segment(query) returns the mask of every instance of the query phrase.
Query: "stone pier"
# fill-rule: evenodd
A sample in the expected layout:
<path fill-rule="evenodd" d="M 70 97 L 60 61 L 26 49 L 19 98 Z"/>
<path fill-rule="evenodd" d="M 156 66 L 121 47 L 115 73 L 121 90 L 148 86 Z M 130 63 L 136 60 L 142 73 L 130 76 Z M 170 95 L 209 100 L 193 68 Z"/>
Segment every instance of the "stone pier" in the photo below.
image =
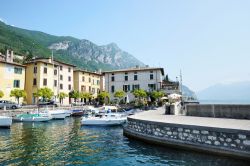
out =
<path fill-rule="evenodd" d="M 124 135 L 128 137 L 139 139 L 146 142 L 179 148 L 218 154 L 226 156 L 230 156 L 238 158 L 242 158 L 250 160 L 250 120 L 229 119 L 217 118 L 195 117 L 186 116 L 164 115 L 164 111 L 156 110 L 144 112 L 129 117 L 127 125 L 124 128 Z"/>

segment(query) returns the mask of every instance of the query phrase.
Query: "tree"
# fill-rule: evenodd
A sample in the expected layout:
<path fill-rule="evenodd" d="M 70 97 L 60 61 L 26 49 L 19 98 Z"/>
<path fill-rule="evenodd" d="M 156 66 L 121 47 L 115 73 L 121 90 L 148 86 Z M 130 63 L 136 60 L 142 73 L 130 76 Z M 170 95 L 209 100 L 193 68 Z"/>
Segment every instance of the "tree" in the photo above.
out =
<path fill-rule="evenodd" d="M 141 107 L 145 105 L 146 103 L 147 102 L 143 99 L 147 97 L 147 94 L 145 90 L 141 89 L 136 89 L 138 90 L 134 90 L 133 93 L 134 96 L 136 96 L 134 97 L 138 99 L 138 103 L 136 102 L 137 103 L 136 106 L 138 104 L 139 107 Z"/>
<path fill-rule="evenodd" d="M 53 91 L 49 88 L 45 87 L 46 88 L 42 88 L 38 89 L 37 93 L 34 94 L 34 96 L 38 97 L 42 97 L 42 99 L 43 101 L 48 100 L 50 100 L 54 95 Z"/>
<path fill-rule="evenodd" d="M 133 91 L 133 95 L 137 98 L 139 98 L 139 99 L 147 97 L 147 94 L 145 90 L 141 89 L 138 89 Z"/>
<path fill-rule="evenodd" d="M 65 92 L 60 92 L 58 95 L 59 100 L 60 98 L 60 104 L 64 103 L 63 102 L 63 99 L 69 96 L 67 95 L 69 94 L 63 93 Z"/>
<path fill-rule="evenodd" d="M 4 95 L 3 91 L 0 90 L 0 97 L 1 99 Z"/>
<path fill-rule="evenodd" d="M 110 95 L 108 92 L 104 91 L 102 92 L 100 92 L 97 97 L 100 103 L 101 104 L 105 104 L 103 103 L 108 104 L 109 103 Z"/>
<path fill-rule="evenodd" d="M 163 97 L 164 96 L 164 92 L 160 91 L 154 91 L 149 94 L 149 95 L 153 102 L 154 101 L 159 100 L 159 98 Z"/>
<path fill-rule="evenodd" d="M 10 97 L 15 97 L 18 102 L 19 105 L 19 99 L 23 97 L 23 98 L 27 96 L 26 92 L 23 90 L 17 89 L 13 89 L 15 90 L 11 90 Z"/>
<path fill-rule="evenodd" d="M 85 92 L 80 92 L 79 94 L 79 98 L 82 99 L 91 99 L 92 98 L 92 94 Z"/>
<path fill-rule="evenodd" d="M 75 103 L 77 99 L 80 98 L 80 93 L 78 91 L 74 90 L 71 90 L 73 91 L 69 92 L 69 97 L 74 99 L 74 101 Z"/>
<path fill-rule="evenodd" d="M 114 95 L 115 98 L 118 98 L 118 103 L 120 103 L 120 100 L 125 96 L 125 92 L 121 90 L 119 90 L 115 92 Z"/>

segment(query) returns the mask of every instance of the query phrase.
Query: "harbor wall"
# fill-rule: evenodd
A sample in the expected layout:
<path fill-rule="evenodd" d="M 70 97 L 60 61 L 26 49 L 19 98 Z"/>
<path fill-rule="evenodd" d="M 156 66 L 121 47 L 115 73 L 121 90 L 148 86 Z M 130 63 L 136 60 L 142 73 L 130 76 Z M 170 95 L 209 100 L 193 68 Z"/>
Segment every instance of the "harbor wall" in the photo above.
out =
<path fill-rule="evenodd" d="M 186 106 L 186 115 L 189 116 L 207 117 L 224 118 L 243 119 L 250 119 L 250 105 L 244 105 L 226 104 L 189 104 L 187 105 Z"/>
<path fill-rule="evenodd" d="M 128 117 L 128 122 L 124 129 L 124 136 L 130 137 L 141 140 L 147 142 L 167 146 L 171 146 L 175 148 L 179 148 L 187 150 L 202 151 L 208 153 L 213 153 L 228 156 L 238 157 L 250 160 L 250 131 L 230 129 L 217 128 L 197 126 L 166 123 L 149 121 L 137 119 L 132 118 Z"/>

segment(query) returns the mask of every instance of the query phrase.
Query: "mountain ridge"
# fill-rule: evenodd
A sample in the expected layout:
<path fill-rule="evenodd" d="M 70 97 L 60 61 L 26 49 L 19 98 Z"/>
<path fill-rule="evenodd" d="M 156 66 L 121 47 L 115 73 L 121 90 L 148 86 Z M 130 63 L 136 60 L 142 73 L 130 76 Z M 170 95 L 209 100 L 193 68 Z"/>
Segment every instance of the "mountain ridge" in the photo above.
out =
<path fill-rule="evenodd" d="M 144 64 L 132 55 L 127 52 L 120 49 L 116 43 L 110 43 L 106 45 L 98 45 L 86 39 L 78 39 L 74 37 L 68 36 L 58 36 L 49 34 L 39 31 L 32 30 L 28 30 L 21 28 L 11 26 L 4 23 L 0 21 L 0 49 L 2 53 L 5 48 L 11 48 L 16 54 L 23 55 L 32 54 L 32 56 L 41 57 L 47 57 L 51 56 L 51 51 L 53 50 L 55 59 L 74 64 L 79 68 L 84 68 L 90 70 L 108 70 L 133 67 L 137 65 L 144 66 Z"/>

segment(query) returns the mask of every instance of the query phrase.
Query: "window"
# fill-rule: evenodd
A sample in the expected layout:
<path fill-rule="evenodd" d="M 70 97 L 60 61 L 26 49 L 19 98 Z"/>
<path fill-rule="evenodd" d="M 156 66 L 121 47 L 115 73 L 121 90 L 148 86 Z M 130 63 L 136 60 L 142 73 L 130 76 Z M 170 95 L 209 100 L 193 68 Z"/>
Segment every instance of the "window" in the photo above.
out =
<path fill-rule="evenodd" d="M 33 73 L 37 73 L 37 66 L 35 66 L 33 70 Z"/>
<path fill-rule="evenodd" d="M 47 78 L 43 79 L 43 86 L 47 86 L 47 79 L 45 79 Z"/>
<path fill-rule="evenodd" d="M 148 84 L 149 90 L 156 90 L 156 84 Z"/>
<path fill-rule="evenodd" d="M 126 92 L 130 91 L 130 85 L 123 85 L 123 91 Z"/>
<path fill-rule="evenodd" d="M 63 67 L 61 65 L 60 68 L 61 72 L 63 69 Z"/>
<path fill-rule="evenodd" d="M 57 75 L 57 70 L 55 68 L 54 73 L 54 75 Z"/>
<path fill-rule="evenodd" d="M 150 71 L 150 80 L 151 80 L 155 79 L 153 77 L 153 71 Z"/>
<path fill-rule="evenodd" d="M 111 93 L 114 93 L 115 91 L 115 86 L 113 84 L 111 87 Z"/>
<path fill-rule="evenodd" d="M 97 85 L 101 84 L 100 83 L 100 80 L 97 80 Z"/>
<path fill-rule="evenodd" d="M 60 80 L 63 80 L 63 75 L 60 75 Z"/>
<path fill-rule="evenodd" d="M 68 85 L 68 90 L 71 90 L 71 84 Z"/>
<path fill-rule="evenodd" d="M 95 84 L 95 80 L 93 78 L 92 82 L 93 86 Z"/>
<path fill-rule="evenodd" d="M 134 72 L 134 80 L 138 80 L 138 77 L 137 72 Z"/>
<path fill-rule="evenodd" d="M 125 73 L 125 78 L 124 76 L 125 81 L 128 81 L 128 73 Z"/>
<path fill-rule="evenodd" d="M 91 86 L 89 86 L 89 92 L 91 92 Z"/>
<path fill-rule="evenodd" d="M 115 81 L 114 73 L 112 73 L 111 80 L 111 81 Z"/>
<path fill-rule="evenodd" d="M 47 74 L 47 67 L 44 67 L 44 74 Z"/>
<path fill-rule="evenodd" d="M 140 85 L 138 84 L 132 86 L 132 90 L 135 90 L 140 89 Z"/>
<path fill-rule="evenodd" d="M 71 72 L 71 68 L 69 66 L 68 71 L 69 72 Z"/>
<path fill-rule="evenodd" d="M 91 83 L 91 78 L 89 78 L 89 83 Z"/>
<path fill-rule="evenodd" d="M 37 84 L 37 79 L 35 77 L 33 80 L 33 86 L 36 86 Z"/>
<path fill-rule="evenodd" d="M 92 92 L 94 95 L 95 91 L 95 88 L 92 88 Z"/>
<path fill-rule="evenodd" d="M 14 69 L 14 73 L 17 74 L 22 74 L 22 68 L 16 67 Z"/>
<path fill-rule="evenodd" d="M 60 84 L 60 88 L 62 91 L 63 87 L 63 84 Z"/>
<path fill-rule="evenodd" d="M 97 92 L 99 95 L 100 91 L 100 90 L 101 89 L 97 88 Z"/>
<path fill-rule="evenodd" d="M 83 84 L 81 87 L 81 91 L 84 92 L 86 91 L 86 88 Z"/>
<path fill-rule="evenodd" d="M 20 86 L 20 80 L 14 80 L 14 85 L 12 85 L 16 88 L 19 88 Z"/>
<path fill-rule="evenodd" d="M 82 77 L 82 82 L 84 82 L 85 81 L 85 77 L 83 75 Z"/>
<path fill-rule="evenodd" d="M 68 80 L 69 81 L 71 81 L 71 77 L 69 75 Z"/>
<path fill-rule="evenodd" d="M 45 66 L 47 66 L 47 63 L 44 63 Z"/>
<path fill-rule="evenodd" d="M 54 80 L 54 87 L 57 87 L 57 80 Z"/>

